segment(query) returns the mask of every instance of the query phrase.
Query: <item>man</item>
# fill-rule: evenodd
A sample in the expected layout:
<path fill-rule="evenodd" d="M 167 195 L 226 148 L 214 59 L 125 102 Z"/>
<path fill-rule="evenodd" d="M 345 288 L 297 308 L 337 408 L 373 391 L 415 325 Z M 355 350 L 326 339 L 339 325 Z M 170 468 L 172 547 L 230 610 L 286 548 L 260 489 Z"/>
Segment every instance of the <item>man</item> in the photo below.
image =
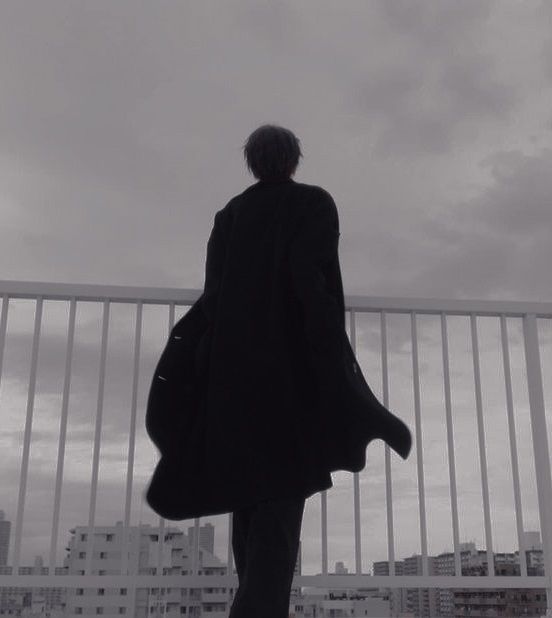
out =
<path fill-rule="evenodd" d="M 149 435 L 160 435 L 163 424 L 167 428 L 158 469 L 146 497 L 154 511 L 173 519 L 227 512 L 233 512 L 232 545 L 240 584 L 229 618 L 256 616 L 286 618 L 305 502 L 313 494 L 332 487 L 331 471 L 364 469 L 366 445 L 373 439 L 382 438 L 405 460 L 411 448 L 411 434 L 405 424 L 381 405 L 365 382 L 346 335 L 344 296 L 338 255 L 339 217 L 333 197 L 322 187 L 293 180 L 301 155 L 299 139 L 289 130 L 275 125 L 262 125 L 251 134 L 244 145 L 244 160 L 257 180 L 216 213 L 207 247 L 204 293 L 173 331 L 172 351 L 178 346 L 187 353 L 166 352 L 174 368 L 173 385 L 185 384 L 195 394 L 187 415 L 174 403 L 174 421 L 161 422 L 163 411 L 182 394 L 170 389 L 169 360 L 160 361 L 150 396 L 147 419 Z M 189 366 L 193 355 L 193 386 Z"/>

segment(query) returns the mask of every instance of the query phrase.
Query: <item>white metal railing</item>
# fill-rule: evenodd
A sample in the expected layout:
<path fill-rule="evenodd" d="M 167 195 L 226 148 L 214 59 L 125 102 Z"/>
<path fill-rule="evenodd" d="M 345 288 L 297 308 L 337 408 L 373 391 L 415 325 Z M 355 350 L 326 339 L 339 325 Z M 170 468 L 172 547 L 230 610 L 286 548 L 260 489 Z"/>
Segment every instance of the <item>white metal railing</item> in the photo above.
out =
<path fill-rule="evenodd" d="M 412 351 L 415 421 L 415 438 L 422 560 L 422 575 L 395 576 L 392 484 L 389 447 L 385 444 L 385 458 L 389 576 L 362 576 L 361 553 L 359 473 L 354 474 L 355 575 L 328 575 L 327 491 L 321 492 L 321 538 L 322 574 L 295 576 L 294 586 L 370 587 L 403 588 L 545 588 L 547 595 L 547 617 L 552 615 L 552 489 L 537 318 L 552 319 L 552 303 L 537 302 L 346 296 L 346 309 L 350 317 L 350 336 L 352 347 L 356 351 L 356 312 L 376 312 L 381 316 L 383 403 L 389 405 L 387 354 L 387 313 L 410 314 Z M 77 301 L 103 303 L 101 351 L 88 523 L 89 530 L 94 529 L 95 519 L 110 303 L 130 303 L 136 306 L 133 374 L 124 517 L 123 527 L 126 535 L 130 522 L 136 424 L 137 396 L 143 304 L 169 305 L 168 333 L 174 325 L 176 305 L 190 306 L 201 294 L 200 290 L 189 289 L 10 281 L 0 281 L 0 294 L 3 298 L 0 322 L 0 381 L 10 299 L 34 299 L 36 304 L 31 362 L 13 550 L 12 575 L 0 575 L 0 586 L 81 587 L 105 587 L 105 576 L 91 575 L 93 534 L 88 534 L 85 575 L 55 575 L 55 570 L 68 410 L 68 403 Z M 18 575 L 25 504 L 43 300 L 69 302 L 68 334 L 49 559 L 49 575 Z M 431 314 L 440 316 L 445 396 L 446 423 L 454 550 L 455 576 L 429 575 L 428 560 L 418 358 L 417 315 Z M 486 548 L 489 576 L 462 576 L 450 386 L 447 316 L 470 317 Z M 479 316 L 496 316 L 500 321 L 511 461 L 521 576 L 495 576 L 482 406 L 477 320 Z M 523 522 L 513 408 L 507 326 L 506 317 L 522 318 L 530 414 L 545 576 L 528 576 L 523 540 Z M 232 574 L 231 512 L 228 517 L 227 575 L 199 575 L 199 518 L 195 519 L 194 567 L 190 576 L 163 575 L 162 563 L 165 521 L 161 517 L 156 575 L 140 575 L 130 572 L 124 550 L 119 576 L 109 575 L 110 586 L 128 587 L 131 592 L 137 588 L 161 586 L 182 587 L 205 585 L 237 585 L 237 577 Z"/>

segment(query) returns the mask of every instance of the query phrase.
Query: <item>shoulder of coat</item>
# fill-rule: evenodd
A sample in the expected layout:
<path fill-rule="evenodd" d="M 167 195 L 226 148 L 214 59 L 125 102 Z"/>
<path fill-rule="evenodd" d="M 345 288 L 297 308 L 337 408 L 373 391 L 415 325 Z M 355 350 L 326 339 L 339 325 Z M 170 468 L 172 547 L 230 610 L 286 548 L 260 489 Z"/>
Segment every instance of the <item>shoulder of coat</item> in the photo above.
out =
<path fill-rule="evenodd" d="M 229 200 L 225 206 L 218 211 L 215 216 L 224 219 L 232 216 L 233 209 L 235 204 L 239 201 L 240 195 L 236 195 Z"/>
<path fill-rule="evenodd" d="M 310 212 L 323 213 L 321 212 L 330 213 L 334 218 L 338 216 L 336 203 L 329 191 L 318 185 L 306 185 L 308 198 L 305 201 L 305 211 Z"/>
<path fill-rule="evenodd" d="M 329 191 L 322 187 L 317 185 L 311 185 L 313 194 L 317 197 L 321 199 L 332 200 L 333 202 L 333 198 Z"/>
<path fill-rule="evenodd" d="M 333 202 L 333 198 L 330 193 L 326 189 L 321 186 L 312 184 L 300 183 L 296 183 L 301 186 L 305 192 L 309 197 L 309 201 L 314 202 Z"/>
<path fill-rule="evenodd" d="M 340 218 L 337 206 L 331 194 L 327 190 L 320 186 L 316 185 L 310 185 L 309 190 L 309 199 L 305 200 L 303 211 L 305 218 L 310 220 L 319 219 L 329 223 L 334 227 L 338 235 L 340 234 Z"/>

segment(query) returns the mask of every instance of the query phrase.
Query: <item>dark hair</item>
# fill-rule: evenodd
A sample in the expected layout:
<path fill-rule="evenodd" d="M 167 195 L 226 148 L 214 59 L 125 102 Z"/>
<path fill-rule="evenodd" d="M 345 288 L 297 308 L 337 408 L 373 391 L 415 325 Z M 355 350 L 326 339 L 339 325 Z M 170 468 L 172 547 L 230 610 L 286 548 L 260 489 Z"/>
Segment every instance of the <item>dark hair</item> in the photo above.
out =
<path fill-rule="evenodd" d="M 272 124 L 264 124 L 251 133 L 243 147 L 245 161 L 250 172 L 260 180 L 275 180 L 286 179 L 294 174 L 299 162 L 299 158 L 303 156 L 301 152 L 300 141 L 291 130 Z"/>

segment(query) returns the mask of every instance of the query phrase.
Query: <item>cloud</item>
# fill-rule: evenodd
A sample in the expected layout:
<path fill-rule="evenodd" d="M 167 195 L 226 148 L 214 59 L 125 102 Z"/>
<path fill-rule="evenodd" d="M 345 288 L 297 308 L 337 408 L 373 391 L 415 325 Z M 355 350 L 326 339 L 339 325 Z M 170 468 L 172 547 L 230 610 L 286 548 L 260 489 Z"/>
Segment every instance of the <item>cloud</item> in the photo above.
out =
<path fill-rule="evenodd" d="M 46 4 L 4 3 L 0 11 L 0 79 L 4 88 L 0 116 L 0 259 L 7 279 L 201 288 L 203 284 L 205 247 L 215 212 L 254 180 L 246 173 L 240 148 L 248 133 L 265 120 L 291 127 L 301 139 L 305 156 L 296 180 L 323 186 L 333 194 L 340 212 L 340 254 L 345 293 L 384 296 L 550 300 L 550 122 L 552 48 L 548 34 L 550 3 L 529 5 L 508 0 L 444 3 L 387 0 L 379 2 L 238 2 L 231 5 L 161 1 L 153 5 L 98 0 L 89 4 L 52 0 Z M 24 525 L 39 536 L 24 548 L 26 564 L 48 545 L 49 523 L 40 513 L 52 493 L 66 353 L 67 304 L 46 303 L 41 335 L 31 449 L 31 477 Z M 72 371 L 62 529 L 85 523 L 98 388 L 102 307 L 81 302 Z M 112 307 L 103 416 L 99 516 L 105 524 L 121 519 L 132 388 L 134 307 Z M 440 321 L 437 316 L 423 316 L 417 320 L 422 386 L 421 410 L 429 523 L 436 552 L 451 544 Z M 11 303 L 0 395 L 4 431 L 0 439 L 10 456 L 2 471 L 3 506 L 14 521 L 32 344 L 33 303 Z M 474 500 L 480 500 L 478 462 L 471 344 L 467 319 L 449 319 L 454 419 L 466 522 L 465 534 L 483 539 Z M 500 334 L 495 325 L 480 321 L 486 359 L 482 364 L 486 423 L 501 430 L 489 435 L 491 472 L 503 471 L 509 456 L 499 356 Z M 166 335 L 167 313 L 146 309 L 141 353 L 133 519 L 140 508 L 141 486 L 156 456 L 142 426 L 148 382 Z M 410 316 L 388 316 L 390 404 L 414 430 Z M 362 478 L 362 511 L 371 559 L 384 559 L 387 551 L 383 444 L 373 443 Z M 398 556 L 418 549 L 411 521 L 418 508 L 415 457 L 407 463 L 393 459 Z M 379 316 L 357 316 L 357 351 L 368 381 L 379 395 L 381 372 Z M 344 474 L 335 486 L 336 556 L 351 556 L 346 526 L 352 477 Z M 498 545 L 513 550 L 506 506 L 510 480 L 498 474 L 494 480 Z M 509 320 L 517 414 L 526 412 L 519 324 Z M 303 549 L 305 573 L 318 571 L 320 556 L 307 547 L 319 519 L 317 496 L 309 504 Z M 524 486 L 530 487 L 532 473 L 524 471 Z M 523 448 L 530 436 L 522 422 Z M 529 524 L 537 511 L 530 503 Z"/>

